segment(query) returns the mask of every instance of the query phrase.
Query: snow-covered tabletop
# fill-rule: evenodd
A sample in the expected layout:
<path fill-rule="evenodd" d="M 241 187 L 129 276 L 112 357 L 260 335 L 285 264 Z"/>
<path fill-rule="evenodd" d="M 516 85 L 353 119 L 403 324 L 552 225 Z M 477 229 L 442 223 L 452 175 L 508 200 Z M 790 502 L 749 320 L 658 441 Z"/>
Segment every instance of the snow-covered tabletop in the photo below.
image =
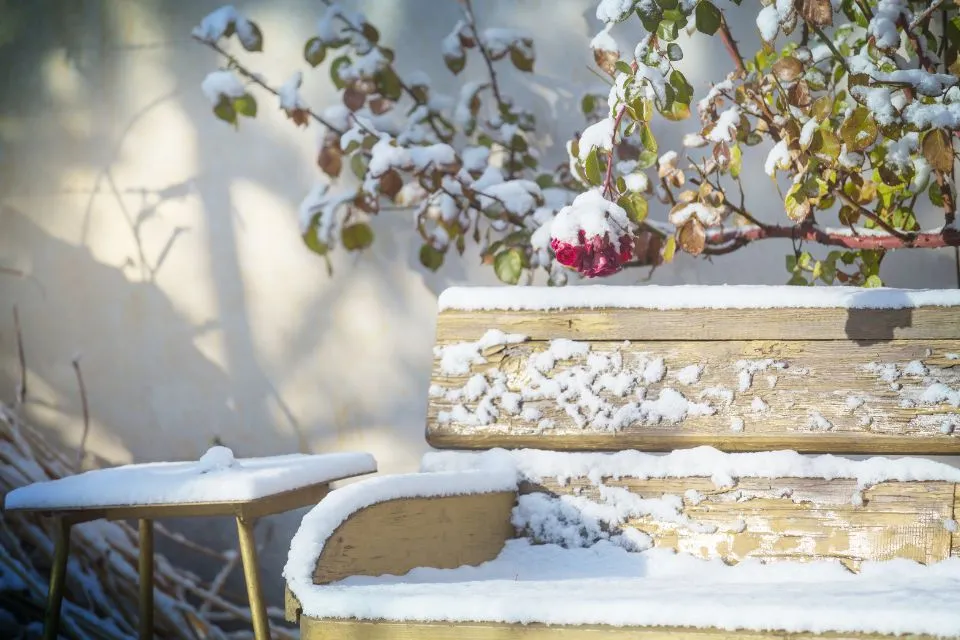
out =
<path fill-rule="evenodd" d="M 217 446 L 212 448 L 197 461 L 134 464 L 85 472 L 76 475 L 17 488 L 6 495 L 4 505 L 7 510 L 62 510 L 121 507 L 143 505 L 236 502 L 245 502 L 336 480 L 377 471 L 375 459 L 368 453 L 296 454 L 254 458 L 235 458 L 229 448 Z"/>

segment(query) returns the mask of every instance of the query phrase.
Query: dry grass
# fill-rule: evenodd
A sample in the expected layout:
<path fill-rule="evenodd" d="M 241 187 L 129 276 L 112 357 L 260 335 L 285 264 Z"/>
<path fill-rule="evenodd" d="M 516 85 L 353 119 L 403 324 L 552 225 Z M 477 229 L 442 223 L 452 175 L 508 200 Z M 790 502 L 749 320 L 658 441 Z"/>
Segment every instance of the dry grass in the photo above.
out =
<path fill-rule="evenodd" d="M 95 521 L 74 526 L 60 629 L 62 636 L 72 640 L 136 638 L 138 614 L 137 531 L 124 522 Z M 223 552 L 205 548 L 168 531 L 157 523 L 156 533 L 190 549 L 192 554 L 203 553 L 223 567 L 209 583 L 157 553 L 155 564 L 155 638 L 223 639 L 251 637 L 249 608 L 244 600 L 221 593 L 225 577 L 239 565 L 238 553 L 232 550 Z M 10 612 L 22 623 L 42 620 L 48 586 L 49 569 L 53 552 L 53 530 L 51 521 L 33 514 L 1 513 L 0 518 L 0 611 Z M 15 410 L 0 403 L 0 495 L 29 483 L 59 478 L 74 473 L 74 462 L 46 442 L 40 434 L 24 422 Z M 274 624 L 273 638 L 294 638 L 297 634 Z M 271 609 L 268 613 L 272 623 L 283 620 L 283 610 Z"/>

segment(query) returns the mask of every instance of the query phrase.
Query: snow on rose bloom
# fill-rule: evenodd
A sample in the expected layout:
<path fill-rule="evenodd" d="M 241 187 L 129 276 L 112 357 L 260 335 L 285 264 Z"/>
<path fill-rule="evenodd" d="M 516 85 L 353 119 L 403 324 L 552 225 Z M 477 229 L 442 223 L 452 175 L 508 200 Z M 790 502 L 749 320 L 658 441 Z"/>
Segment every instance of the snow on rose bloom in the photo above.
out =
<path fill-rule="evenodd" d="M 624 209 L 603 197 L 597 188 L 578 195 L 574 202 L 559 211 L 551 226 L 551 246 L 559 263 L 587 277 L 602 277 L 616 273 L 632 258 L 634 246 L 632 238 L 635 226 L 629 219 Z"/>

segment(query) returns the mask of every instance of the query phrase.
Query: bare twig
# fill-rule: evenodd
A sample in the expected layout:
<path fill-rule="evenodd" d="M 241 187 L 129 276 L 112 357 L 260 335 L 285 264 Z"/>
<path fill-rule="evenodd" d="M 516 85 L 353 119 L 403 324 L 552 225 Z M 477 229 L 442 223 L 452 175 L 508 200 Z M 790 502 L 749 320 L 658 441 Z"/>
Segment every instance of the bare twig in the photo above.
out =
<path fill-rule="evenodd" d="M 77 380 L 81 402 L 83 421 L 83 430 L 78 448 L 75 469 L 79 472 L 85 455 L 86 442 L 89 434 L 90 419 L 89 421 L 89 409 L 86 390 L 80 366 L 80 355 L 73 357 L 72 364 Z"/>
<path fill-rule="evenodd" d="M 944 2 L 944 0 L 933 0 L 929 6 L 923 11 L 915 16 L 914 20 L 910 23 L 906 30 L 908 33 L 913 32 L 929 18 Z"/>
<path fill-rule="evenodd" d="M 25 401 L 27 393 L 27 374 L 25 354 L 21 326 L 19 316 L 18 307 L 14 304 L 13 311 L 14 325 L 17 343 L 18 360 L 20 377 L 18 382 L 16 398 L 17 400 L 17 406 L 23 405 Z"/>
<path fill-rule="evenodd" d="M 236 57 L 229 53 L 216 43 L 194 35 L 194 39 L 212 49 L 227 59 L 234 69 L 242 76 L 275 96 L 281 97 L 278 91 L 264 82 L 258 74 L 252 72 L 242 65 Z M 331 123 L 315 112 L 309 109 L 304 110 L 315 120 L 341 136 L 344 132 L 340 129 L 332 125 Z"/>

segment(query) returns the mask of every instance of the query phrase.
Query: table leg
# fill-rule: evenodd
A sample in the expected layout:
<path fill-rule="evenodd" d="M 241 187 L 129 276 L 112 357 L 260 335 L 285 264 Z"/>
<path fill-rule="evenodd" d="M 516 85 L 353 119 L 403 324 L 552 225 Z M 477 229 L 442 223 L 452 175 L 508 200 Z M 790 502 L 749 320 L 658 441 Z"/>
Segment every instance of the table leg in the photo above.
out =
<path fill-rule="evenodd" d="M 144 640 L 149 640 L 153 637 L 154 615 L 154 527 L 152 519 L 139 519 L 139 563 L 138 567 L 139 579 L 139 639 Z"/>
<path fill-rule="evenodd" d="M 53 563 L 51 572 L 47 606 L 44 623 L 44 640 L 54 640 L 58 639 L 61 607 L 64 592 L 66 573 L 66 569 L 69 553 L 71 524 L 66 518 L 59 517 L 55 518 L 55 545 Z"/>
<path fill-rule="evenodd" d="M 269 624 L 266 613 L 266 608 L 261 589 L 259 570 L 254 532 L 255 519 L 248 519 L 238 516 L 237 521 L 239 542 L 253 626 L 256 640 L 270 640 Z"/>

